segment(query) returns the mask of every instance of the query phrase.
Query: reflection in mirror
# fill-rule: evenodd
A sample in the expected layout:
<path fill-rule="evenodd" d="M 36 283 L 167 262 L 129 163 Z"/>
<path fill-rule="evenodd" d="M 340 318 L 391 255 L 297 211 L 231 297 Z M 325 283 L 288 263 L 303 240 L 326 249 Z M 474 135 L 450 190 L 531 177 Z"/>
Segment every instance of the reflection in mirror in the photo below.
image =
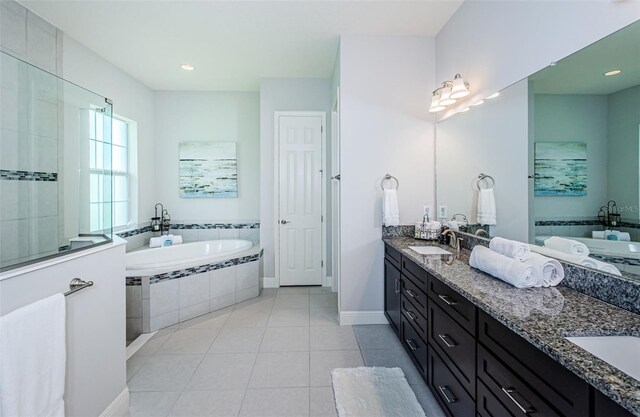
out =
<path fill-rule="evenodd" d="M 604 272 L 619 270 L 625 278 L 640 279 L 640 21 L 617 32 L 501 91 L 499 96 L 439 122 L 437 126 L 437 205 L 447 205 L 448 213 L 464 213 L 472 224 L 477 222 L 478 192 L 473 183 L 480 173 L 490 174 L 495 180 L 496 225 L 491 226 L 491 235 L 542 245 L 551 236 L 569 238 L 586 246 L 591 254 L 577 259 L 558 254 L 559 258 Z"/>

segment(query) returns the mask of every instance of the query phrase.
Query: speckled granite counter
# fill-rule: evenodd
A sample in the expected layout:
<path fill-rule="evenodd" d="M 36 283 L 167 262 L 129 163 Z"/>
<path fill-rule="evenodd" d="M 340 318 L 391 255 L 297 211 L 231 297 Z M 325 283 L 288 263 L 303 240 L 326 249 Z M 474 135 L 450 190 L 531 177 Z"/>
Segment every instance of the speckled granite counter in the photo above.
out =
<path fill-rule="evenodd" d="M 625 335 L 640 336 L 640 316 L 565 287 L 518 289 L 473 268 L 468 265 L 469 251 L 464 250 L 457 256 L 420 255 L 407 247 L 430 245 L 452 250 L 446 246 L 405 237 L 384 238 L 383 240 L 465 297 L 479 308 L 489 314 L 581 378 L 637 416 L 640 416 L 640 382 L 565 339 L 566 336 Z"/>

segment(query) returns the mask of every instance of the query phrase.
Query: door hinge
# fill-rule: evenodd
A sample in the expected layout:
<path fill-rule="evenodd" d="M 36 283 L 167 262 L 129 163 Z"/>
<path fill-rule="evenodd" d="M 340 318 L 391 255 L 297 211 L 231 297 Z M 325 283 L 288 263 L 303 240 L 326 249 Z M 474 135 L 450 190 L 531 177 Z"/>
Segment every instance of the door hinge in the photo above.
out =
<path fill-rule="evenodd" d="M 321 222 L 325 221 L 324 220 L 324 218 L 322 214 L 321 216 Z"/>
<path fill-rule="evenodd" d="M 321 260 L 321 267 L 324 267 L 324 262 L 325 261 Z"/>

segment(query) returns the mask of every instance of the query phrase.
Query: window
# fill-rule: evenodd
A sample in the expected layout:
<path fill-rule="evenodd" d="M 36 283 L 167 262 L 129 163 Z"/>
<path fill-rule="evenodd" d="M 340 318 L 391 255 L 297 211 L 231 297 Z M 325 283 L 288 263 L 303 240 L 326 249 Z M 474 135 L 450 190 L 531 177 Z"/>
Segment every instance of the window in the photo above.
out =
<path fill-rule="evenodd" d="M 98 111 L 91 111 L 89 124 L 90 136 L 90 229 L 94 233 L 103 230 L 112 224 L 114 230 L 126 228 L 130 221 L 130 184 L 129 155 L 130 139 L 129 122 L 119 117 L 114 115 L 112 119 L 111 147 L 108 146 L 109 135 L 103 133 L 108 132 L 109 127 L 104 124 L 110 120 Z"/>

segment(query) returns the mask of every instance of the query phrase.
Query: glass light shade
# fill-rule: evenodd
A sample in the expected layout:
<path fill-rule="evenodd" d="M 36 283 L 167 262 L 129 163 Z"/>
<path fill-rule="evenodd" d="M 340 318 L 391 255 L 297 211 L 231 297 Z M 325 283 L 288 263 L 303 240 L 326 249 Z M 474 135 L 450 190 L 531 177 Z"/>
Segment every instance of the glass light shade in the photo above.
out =
<path fill-rule="evenodd" d="M 446 106 L 456 103 L 455 99 L 451 97 L 451 93 L 452 89 L 450 85 L 446 84 L 441 90 L 441 97 L 438 104 Z"/>
<path fill-rule="evenodd" d="M 454 79 L 453 84 L 451 88 L 451 92 L 450 97 L 454 99 L 465 97 L 470 94 L 470 92 L 462 77 L 458 73 Z"/>
<path fill-rule="evenodd" d="M 445 109 L 445 107 L 444 106 L 440 104 L 441 92 L 439 89 L 438 91 L 434 92 L 432 96 L 432 99 L 431 104 L 429 110 L 430 113 L 438 112 Z"/>

